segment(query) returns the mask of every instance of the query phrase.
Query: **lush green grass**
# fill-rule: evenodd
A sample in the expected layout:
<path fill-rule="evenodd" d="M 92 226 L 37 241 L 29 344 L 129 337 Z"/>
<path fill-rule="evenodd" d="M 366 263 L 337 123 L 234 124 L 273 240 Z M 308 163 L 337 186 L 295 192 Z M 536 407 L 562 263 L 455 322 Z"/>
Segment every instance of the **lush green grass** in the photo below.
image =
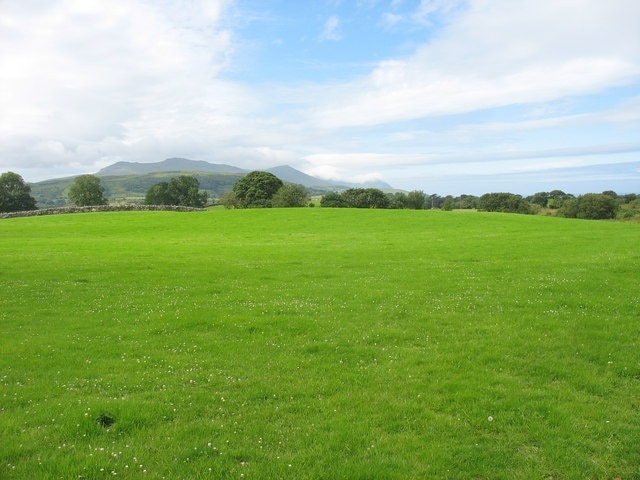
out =
<path fill-rule="evenodd" d="M 340 479 L 478 478 L 503 479 L 640 478 L 640 288 L 640 225 L 501 214 L 423 211 L 318 209 L 102 213 L 0 220 L 0 433 L 0 478 L 243 478 Z M 106 413 L 116 420 L 110 428 L 101 427 L 96 419 Z"/>

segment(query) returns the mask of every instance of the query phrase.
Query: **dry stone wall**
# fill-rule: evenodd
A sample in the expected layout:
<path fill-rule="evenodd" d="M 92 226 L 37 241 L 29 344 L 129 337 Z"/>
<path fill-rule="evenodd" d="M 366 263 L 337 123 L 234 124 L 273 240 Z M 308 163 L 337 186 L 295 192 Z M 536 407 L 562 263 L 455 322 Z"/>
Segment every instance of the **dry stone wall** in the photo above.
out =
<path fill-rule="evenodd" d="M 45 215 L 94 212 L 125 211 L 171 211 L 184 212 L 201 211 L 205 209 L 191 207 L 167 205 L 151 205 L 129 204 L 123 204 L 119 205 L 79 206 L 71 206 L 50 208 L 25 211 L 4 213 L 0 213 L 0 219 Z"/>

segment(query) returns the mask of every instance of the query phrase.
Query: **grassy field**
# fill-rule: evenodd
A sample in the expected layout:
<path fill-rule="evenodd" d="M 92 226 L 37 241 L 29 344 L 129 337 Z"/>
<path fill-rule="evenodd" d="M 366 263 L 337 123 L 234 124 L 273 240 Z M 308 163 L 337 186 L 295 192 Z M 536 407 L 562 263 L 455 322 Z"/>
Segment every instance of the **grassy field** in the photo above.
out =
<path fill-rule="evenodd" d="M 421 479 L 429 478 L 492 479 L 640 479 L 640 225 L 517 215 L 430 211 L 312 209 L 218 210 L 194 213 L 156 212 L 98 213 L 0 220 L 0 479 L 96 478 Z"/>

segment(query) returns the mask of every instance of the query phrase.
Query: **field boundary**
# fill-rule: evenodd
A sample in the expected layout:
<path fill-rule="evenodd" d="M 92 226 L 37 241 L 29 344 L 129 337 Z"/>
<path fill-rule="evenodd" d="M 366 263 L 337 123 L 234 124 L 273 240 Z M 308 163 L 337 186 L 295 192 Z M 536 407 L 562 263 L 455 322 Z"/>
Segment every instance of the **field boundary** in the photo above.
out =
<path fill-rule="evenodd" d="M 182 212 L 203 211 L 203 208 L 169 205 L 151 205 L 129 204 L 120 204 L 116 205 L 77 206 L 58 207 L 15 212 L 0 213 L 0 219 L 46 215 L 97 212 L 130 211 L 173 211 Z"/>

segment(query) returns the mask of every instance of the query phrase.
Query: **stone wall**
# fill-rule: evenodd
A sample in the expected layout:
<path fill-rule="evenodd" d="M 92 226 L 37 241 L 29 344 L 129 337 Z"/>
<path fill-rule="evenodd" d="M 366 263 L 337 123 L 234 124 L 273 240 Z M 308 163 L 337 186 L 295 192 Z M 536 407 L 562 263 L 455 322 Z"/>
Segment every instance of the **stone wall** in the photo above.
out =
<path fill-rule="evenodd" d="M 23 211 L 18 212 L 0 213 L 0 219 L 32 216 L 62 214 L 113 211 L 172 211 L 183 212 L 202 211 L 205 209 L 191 207 L 167 205 L 120 204 L 118 205 L 110 205 L 88 206 L 78 207 L 80 206 L 70 206 Z"/>

